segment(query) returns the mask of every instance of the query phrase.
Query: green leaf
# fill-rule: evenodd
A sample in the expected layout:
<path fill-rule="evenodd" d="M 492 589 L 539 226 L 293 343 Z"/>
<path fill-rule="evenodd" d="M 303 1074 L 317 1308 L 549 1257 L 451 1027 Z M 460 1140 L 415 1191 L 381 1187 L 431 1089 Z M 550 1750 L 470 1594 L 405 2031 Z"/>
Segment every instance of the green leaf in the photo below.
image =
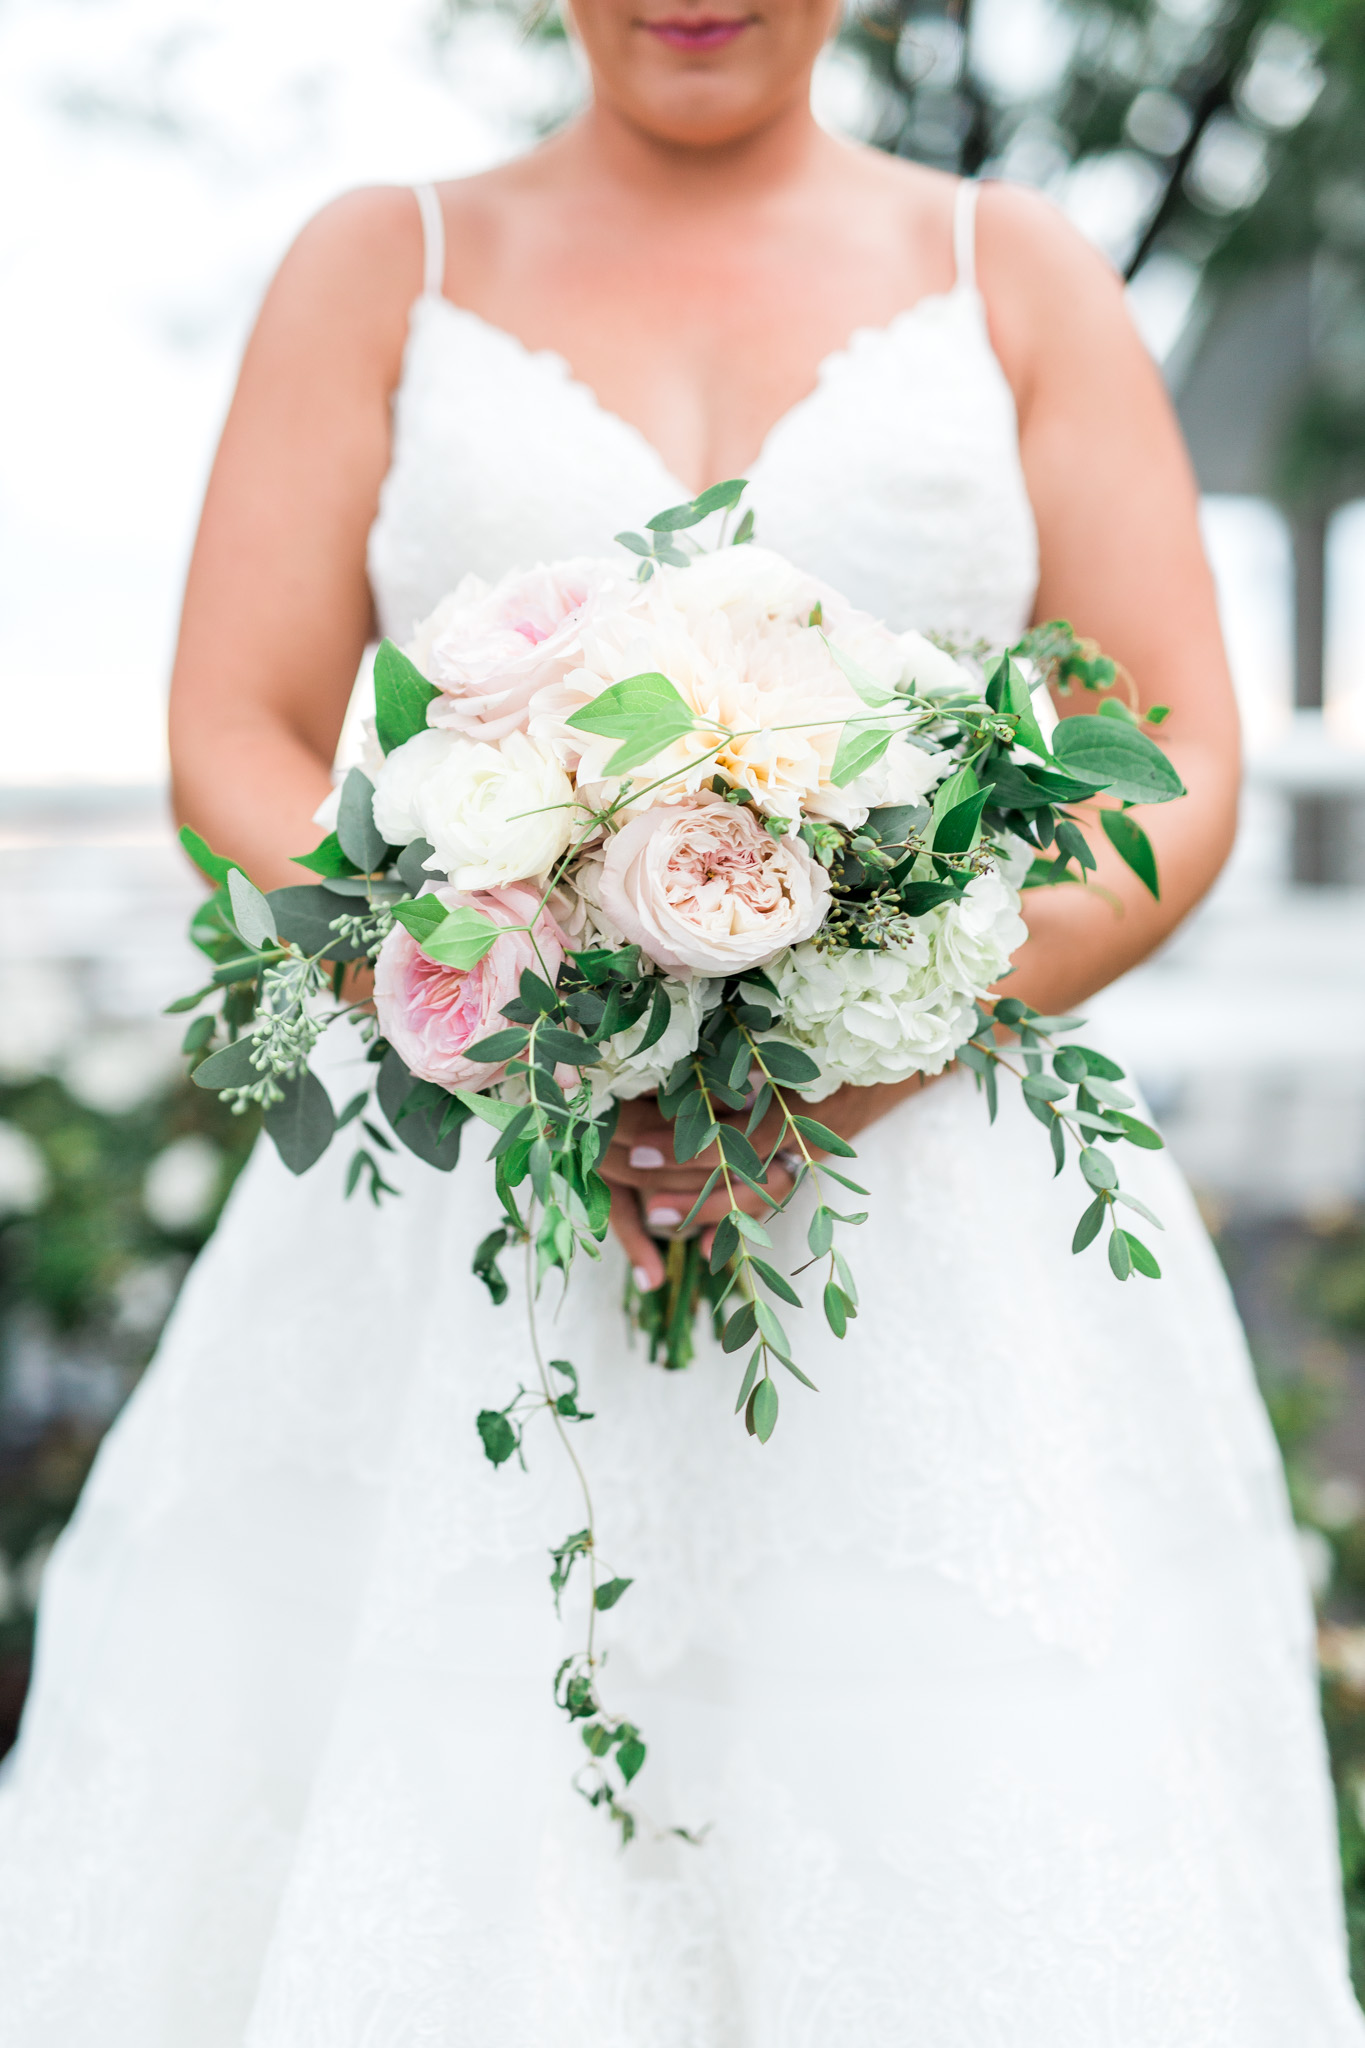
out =
<path fill-rule="evenodd" d="M 789 1358 L 779 1355 L 779 1361 L 787 1371 L 791 1373 L 801 1383 L 812 1391 L 819 1392 L 817 1384 L 799 1367 Z"/>
<path fill-rule="evenodd" d="M 782 1300 L 799 1309 L 802 1305 L 801 1299 L 789 1282 L 766 1261 L 751 1255 L 749 1259 L 750 1266 L 768 1288 Z"/>
<path fill-rule="evenodd" d="M 754 1304 L 759 1334 L 766 1344 L 781 1355 L 786 1356 L 790 1351 L 790 1343 L 778 1318 L 767 1302 L 758 1297 Z"/>
<path fill-rule="evenodd" d="M 731 545 L 738 546 L 746 544 L 752 540 L 755 528 L 755 512 L 750 506 L 744 513 L 733 535 Z"/>
<path fill-rule="evenodd" d="M 1125 1282 L 1130 1276 L 1133 1262 L 1127 1233 L 1117 1228 L 1111 1231 L 1108 1242 L 1108 1253 L 1109 1263 L 1116 1278 Z"/>
<path fill-rule="evenodd" d="M 1161 898 L 1155 853 L 1148 836 L 1128 813 L 1116 809 L 1103 809 L 1100 813 L 1101 826 L 1114 848 L 1156 900 Z"/>
<path fill-rule="evenodd" d="M 428 936 L 418 942 L 427 957 L 458 970 L 467 971 L 481 961 L 496 942 L 503 927 L 470 906 L 459 906 L 447 912 L 442 921 Z"/>
<path fill-rule="evenodd" d="M 327 878 L 351 877 L 359 872 L 357 865 L 344 853 L 338 835 L 334 832 L 327 835 L 310 853 L 293 857 L 293 862 Z"/>
<path fill-rule="evenodd" d="M 1161 1269 L 1157 1260 L 1148 1247 L 1132 1233 L 1122 1229 L 1118 1234 L 1125 1240 L 1133 1268 L 1145 1277 L 1156 1279 L 1161 1278 Z"/>
<path fill-rule="evenodd" d="M 374 664 L 374 679 L 376 714 L 376 733 L 381 750 L 386 755 L 427 728 L 427 707 L 440 693 L 390 640 L 384 638 L 377 649 Z"/>
<path fill-rule="evenodd" d="M 646 1745 L 638 1735 L 634 1735 L 621 1743 L 617 1751 L 617 1765 L 626 1784 L 630 1784 L 644 1764 L 647 1754 Z"/>
<path fill-rule="evenodd" d="M 736 1227 L 740 1235 L 750 1243 L 771 1249 L 772 1240 L 766 1229 L 758 1222 L 741 1209 L 735 1209 L 731 1213 Z"/>
<path fill-rule="evenodd" d="M 1066 771 L 1125 802 L 1166 802 L 1184 795 L 1185 787 L 1167 756 L 1146 734 L 1129 724 L 1091 716 L 1071 716 L 1060 721 L 1053 735 L 1052 754 Z"/>
<path fill-rule="evenodd" d="M 181 828 L 178 836 L 182 846 L 193 862 L 205 876 L 220 885 L 226 884 L 233 867 L 232 863 L 212 850 L 204 839 L 186 824 Z"/>
<path fill-rule="evenodd" d="M 830 774 L 830 782 L 837 788 L 844 788 L 885 754 L 895 729 L 850 721 L 844 725 Z"/>
<path fill-rule="evenodd" d="M 738 1414 L 746 1405 L 757 1374 L 761 1358 L 761 1350 L 756 1348 L 748 1362 L 735 1405 L 734 1413 Z"/>
<path fill-rule="evenodd" d="M 1084 1058 L 1088 1075 L 1115 1081 L 1120 1081 L 1126 1078 L 1125 1070 L 1121 1066 L 1106 1055 L 1079 1044 L 1073 1044 L 1068 1050 L 1078 1053 Z"/>
<path fill-rule="evenodd" d="M 431 1084 L 417 1083 L 395 1050 L 389 1049 L 380 1065 L 377 1088 L 378 1104 L 392 1130 L 406 1148 L 425 1163 L 443 1172 L 452 1170 L 459 1160 L 463 1125 L 470 1119 L 468 1108 Z"/>
<path fill-rule="evenodd" d="M 526 1108 L 518 1108 L 517 1102 L 499 1102 L 495 1096 L 479 1096 L 467 1087 L 452 1087 L 449 1093 L 483 1123 L 492 1125 L 494 1130 L 504 1130 L 520 1116 L 526 1116 Z"/>
<path fill-rule="evenodd" d="M 850 656 L 845 653 L 822 633 L 825 644 L 834 661 L 862 701 L 870 707 L 876 709 L 896 701 L 897 691 L 882 684 Z"/>
<path fill-rule="evenodd" d="M 1114 1195 L 1115 1201 L 1130 1207 L 1156 1228 L 1164 1231 L 1164 1226 L 1158 1216 L 1145 1204 L 1140 1199 L 1119 1188 Z"/>
<path fill-rule="evenodd" d="M 807 1241 L 812 1255 L 818 1259 L 829 1251 L 833 1240 L 833 1214 L 827 1207 L 820 1205 L 815 1210 L 808 1225 Z"/>
<path fill-rule="evenodd" d="M 215 1027 L 215 1019 L 212 1014 L 207 1013 L 194 1018 L 191 1022 L 182 1041 L 182 1052 L 188 1055 L 192 1055 L 202 1050 L 213 1038 Z"/>
<path fill-rule="evenodd" d="M 415 896 L 419 895 L 423 887 L 434 879 L 433 875 L 426 867 L 426 862 L 433 857 L 434 849 L 431 843 L 422 837 L 409 843 L 400 854 L 396 864 L 399 877 L 403 885 Z"/>
<path fill-rule="evenodd" d="M 1041 1073 L 1026 1075 L 1021 1083 L 1022 1091 L 1025 1096 L 1042 1101 L 1057 1101 L 1065 1098 L 1069 1092 L 1068 1087 L 1062 1082 L 1056 1081 Z"/>
<path fill-rule="evenodd" d="M 537 1055 L 543 1055 L 552 1065 L 561 1063 L 582 1067 L 599 1063 L 602 1057 L 601 1051 L 584 1038 L 553 1025 L 543 1024 L 536 1029 L 535 1044 Z"/>
<path fill-rule="evenodd" d="M 1142 1149 L 1155 1150 L 1164 1149 L 1164 1141 L 1159 1134 L 1147 1124 L 1116 1107 L 1107 1107 L 1104 1114 L 1120 1126 L 1126 1139 Z"/>
<path fill-rule="evenodd" d="M 565 721 L 571 728 L 601 736 L 620 739 L 624 744 L 608 763 L 607 773 L 618 773 L 628 766 L 639 765 L 696 728 L 696 717 L 672 683 L 661 672 L 644 672 L 609 687 Z M 622 754 L 631 754 L 632 760 L 622 760 Z"/>
<path fill-rule="evenodd" d="M 1055 839 L 1059 855 L 1063 861 L 1074 860 L 1082 872 L 1092 872 L 1096 866 L 1095 857 L 1082 830 L 1070 820 L 1064 818 L 1057 821 L 1055 829 Z"/>
<path fill-rule="evenodd" d="M 1108 1205 L 1102 1195 L 1096 1195 L 1083 1213 L 1074 1233 L 1071 1247 L 1073 1254 L 1078 1254 L 1089 1246 L 1101 1228 Z"/>
<path fill-rule="evenodd" d="M 260 1078 L 250 1059 L 255 1040 L 241 1038 L 198 1063 L 191 1077 L 197 1087 L 215 1091 L 249 1085 Z"/>
<path fill-rule="evenodd" d="M 338 814 L 337 837 L 344 853 L 360 872 L 368 874 L 378 869 L 386 856 L 386 843 L 373 822 L 374 786 L 361 769 L 354 768 L 348 773 L 342 788 Z"/>
<path fill-rule="evenodd" d="M 852 1158 L 857 1156 L 855 1149 L 837 1134 L 813 1118 L 794 1114 L 791 1120 L 796 1129 L 811 1143 L 834 1156 Z M 835 1178 L 841 1180 L 841 1184 L 852 1187 L 854 1192 L 864 1193 L 865 1191 L 845 1182 L 836 1173 Z"/>
<path fill-rule="evenodd" d="M 1002 708 L 1017 717 L 1016 740 L 1033 753 L 1044 759 L 1048 758 L 1049 750 L 1033 709 L 1031 688 L 1019 669 L 1005 656 L 1005 676 Z"/>
<path fill-rule="evenodd" d="M 508 1297 L 508 1285 L 496 1263 L 497 1254 L 504 1249 L 508 1240 L 507 1229 L 498 1228 L 488 1234 L 477 1247 L 472 1260 L 472 1271 L 487 1287 L 494 1304 L 500 1306 Z"/>
<path fill-rule="evenodd" d="M 655 533 L 669 533 L 684 530 L 697 524 L 717 510 L 728 509 L 737 503 L 747 485 L 746 479 L 731 479 L 710 487 L 693 500 L 667 509 L 646 522 L 648 530 Z"/>
<path fill-rule="evenodd" d="M 765 1068 L 776 1082 L 789 1086 L 807 1086 L 820 1079 L 820 1067 L 807 1052 L 781 1039 L 764 1040 L 759 1048 L 759 1056 Z"/>
<path fill-rule="evenodd" d="M 827 1282 L 823 1292 L 823 1308 L 829 1326 L 835 1336 L 841 1339 L 846 1335 L 848 1313 L 848 1306 L 844 1294 L 833 1280 Z"/>
<path fill-rule="evenodd" d="M 248 945 L 258 949 L 278 941 L 276 921 L 266 898 L 239 868 L 234 867 L 229 870 L 227 884 L 236 928 Z"/>
<path fill-rule="evenodd" d="M 476 1424 L 488 1460 L 496 1467 L 507 1461 L 517 1451 L 519 1442 L 517 1432 L 507 1417 L 498 1411 L 484 1410 L 477 1415 Z"/>
<path fill-rule="evenodd" d="M 1091 1186 L 1099 1190 L 1112 1190 L 1119 1184 L 1117 1171 L 1109 1155 L 1095 1147 L 1084 1147 L 1079 1154 L 1079 1162 L 1082 1173 Z"/>
<path fill-rule="evenodd" d="M 332 961 L 358 957 L 361 949 L 343 943 L 329 927 L 346 906 L 320 883 L 288 886 L 269 892 L 267 899 L 280 939 L 297 946 L 310 955 L 324 955 Z"/>
<path fill-rule="evenodd" d="M 629 531 L 623 531 L 614 535 L 615 541 L 639 556 L 648 558 L 653 552 L 651 544 L 640 535 Z"/>
<path fill-rule="evenodd" d="M 615 1605 L 633 1582 L 632 1577 L 615 1577 L 601 1584 L 596 1588 L 594 1602 L 597 1611 L 607 1611 Z"/>
<path fill-rule="evenodd" d="M 194 993 L 176 999 L 164 1006 L 162 1014 L 177 1015 L 196 1009 L 205 998 L 214 992 L 214 984 L 210 983 Z"/>
<path fill-rule="evenodd" d="M 766 1376 L 759 1380 L 749 1398 L 746 1420 L 751 1433 L 763 1444 L 770 1439 L 778 1418 L 779 1402 L 776 1388 L 771 1379 Z"/>
<path fill-rule="evenodd" d="M 970 764 L 964 764 L 944 779 L 933 795 L 931 815 L 931 825 L 935 825 L 950 810 L 967 798 L 976 794 L 980 786 L 975 772 Z"/>
<path fill-rule="evenodd" d="M 421 944 L 442 924 L 449 913 L 448 906 L 433 892 L 410 901 L 400 902 L 393 907 L 393 917 Z"/>
<path fill-rule="evenodd" d="M 727 1322 L 722 1338 L 722 1350 L 728 1354 L 738 1351 L 751 1341 L 757 1331 L 757 1323 L 753 1301 L 745 1300 Z M 747 1387 L 745 1393 L 747 1399 Z"/>
<path fill-rule="evenodd" d="M 987 787 L 950 808 L 938 820 L 933 829 L 932 849 L 937 853 L 959 853 L 969 851 L 978 837 L 982 812 L 990 798 L 991 788 Z"/>
<path fill-rule="evenodd" d="M 301 1074 L 279 1080 L 285 1099 L 267 1109 L 264 1116 L 264 1126 L 286 1167 L 297 1176 L 306 1172 L 328 1147 L 335 1129 L 335 1115 L 327 1091 L 311 1070 L 305 1068 Z"/>
<path fill-rule="evenodd" d="M 523 1028 L 517 1027 L 496 1032 L 466 1048 L 463 1056 L 478 1063 L 493 1065 L 502 1063 L 514 1057 L 525 1049 L 528 1041 L 528 1032 Z"/>
<path fill-rule="evenodd" d="M 1069 1084 L 1084 1082 L 1089 1070 L 1084 1056 L 1077 1047 L 1069 1045 L 1060 1048 L 1054 1056 L 1053 1065 L 1058 1076 Z"/>

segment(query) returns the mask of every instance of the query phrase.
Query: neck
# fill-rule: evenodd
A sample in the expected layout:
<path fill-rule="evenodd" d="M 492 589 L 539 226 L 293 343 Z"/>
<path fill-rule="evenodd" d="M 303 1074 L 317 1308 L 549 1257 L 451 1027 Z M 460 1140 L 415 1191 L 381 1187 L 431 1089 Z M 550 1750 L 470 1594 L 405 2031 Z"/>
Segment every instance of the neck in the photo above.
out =
<path fill-rule="evenodd" d="M 677 143 L 646 130 L 609 103 L 598 99 L 560 139 L 559 150 L 586 176 L 625 189 L 650 206 L 676 208 L 695 214 L 699 209 L 743 206 L 816 173 L 828 155 L 840 148 L 813 120 L 806 91 L 753 130 L 723 143 L 700 145 Z"/>

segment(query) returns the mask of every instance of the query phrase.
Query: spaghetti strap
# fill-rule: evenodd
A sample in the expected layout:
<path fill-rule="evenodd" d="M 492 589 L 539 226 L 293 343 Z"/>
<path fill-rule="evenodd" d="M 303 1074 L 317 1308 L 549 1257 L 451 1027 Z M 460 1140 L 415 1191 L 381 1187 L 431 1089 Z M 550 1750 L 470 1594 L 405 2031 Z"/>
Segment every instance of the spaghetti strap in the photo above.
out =
<path fill-rule="evenodd" d="M 973 179 L 961 178 L 958 183 L 954 208 L 954 249 L 957 275 L 956 282 L 958 289 L 976 290 L 975 221 L 979 182 Z"/>
<path fill-rule="evenodd" d="M 438 194 L 432 184 L 419 184 L 412 188 L 421 218 L 424 244 L 424 267 L 423 296 L 442 297 L 445 271 L 445 232 L 443 212 Z"/>

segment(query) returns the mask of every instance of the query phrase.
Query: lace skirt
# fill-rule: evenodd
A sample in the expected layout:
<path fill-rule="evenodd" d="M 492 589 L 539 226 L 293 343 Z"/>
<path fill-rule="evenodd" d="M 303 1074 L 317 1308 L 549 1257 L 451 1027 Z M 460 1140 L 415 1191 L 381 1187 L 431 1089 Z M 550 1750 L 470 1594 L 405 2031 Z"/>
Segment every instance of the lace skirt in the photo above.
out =
<path fill-rule="evenodd" d="M 579 1633 L 554 1618 L 547 1553 L 582 1517 L 551 1433 L 530 1431 L 527 1472 L 487 1465 L 473 1421 L 530 1375 L 520 1296 L 495 1309 L 468 1264 L 495 1211 L 478 1137 L 452 1177 L 400 1161 L 403 1196 L 380 1211 L 340 1197 L 346 1145 L 297 1182 L 260 1148 L 188 1284 L 158 1357 L 107 1441 L 45 1587 L 35 1688 L 0 1814 L 0 2033 L 9 2048 L 758 2048 L 1360 2048 L 1365 2030 L 1350 1994 L 1305 1595 L 1278 1462 L 1225 1285 L 1183 1184 L 1164 1156 L 1128 1154 L 1124 1177 L 1163 1218 L 1161 1282 L 1112 1280 L 1100 1249 L 1070 1256 L 1080 1181 L 1052 1182 L 1045 1132 L 1010 1102 L 993 1130 L 964 1076 L 908 1101 L 860 1142 L 872 1220 L 850 1242 L 865 1308 L 841 1345 L 804 1315 L 798 1356 L 822 1391 L 784 1384 L 778 1432 L 760 1447 L 732 1414 L 740 1367 L 707 1343 L 685 1374 L 652 1369 L 625 1336 L 618 1256 L 576 1271 L 551 1347 L 577 1364 L 594 1419 L 574 1439 L 594 1484 L 603 1556 L 635 1585 L 601 1625 L 610 1650 L 603 1691 L 646 1735 L 642 1837 L 626 1851 L 568 1785 L 584 1751 L 551 1702 L 550 1676 Z M 803 1219 L 790 1217 L 782 1265 L 799 1264 Z M 667 1831 L 710 1826 L 700 1847 Z"/>

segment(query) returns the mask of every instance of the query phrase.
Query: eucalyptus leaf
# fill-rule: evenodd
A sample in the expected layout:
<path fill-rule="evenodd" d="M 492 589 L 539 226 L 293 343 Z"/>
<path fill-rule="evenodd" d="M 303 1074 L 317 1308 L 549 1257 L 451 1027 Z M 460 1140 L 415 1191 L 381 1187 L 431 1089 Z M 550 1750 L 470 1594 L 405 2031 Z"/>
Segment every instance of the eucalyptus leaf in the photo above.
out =
<path fill-rule="evenodd" d="M 380 1065 L 377 1088 L 379 1107 L 401 1143 L 419 1159 L 443 1172 L 452 1170 L 458 1162 L 463 1124 L 468 1120 L 469 1110 L 443 1094 L 438 1105 L 414 1108 L 410 1100 L 417 1084 L 396 1051 L 389 1049 Z M 452 1110 L 458 1114 L 451 1123 Z"/>
<path fill-rule="evenodd" d="M 326 1089 L 310 1069 L 305 1068 L 300 1074 L 279 1079 L 285 1100 L 269 1107 L 264 1114 L 264 1127 L 274 1143 L 283 1163 L 295 1176 L 306 1172 L 326 1150 L 335 1129 L 335 1115 Z"/>
<path fill-rule="evenodd" d="M 426 866 L 426 862 L 434 857 L 434 848 L 428 840 L 420 838 L 409 843 L 401 852 L 396 864 L 400 879 L 411 894 L 418 895 L 424 886 L 436 879 Z"/>
<path fill-rule="evenodd" d="M 213 1091 L 247 1086 L 261 1078 L 251 1062 L 254 1039 L 240 1038 L 233 1043 L 210 1055 L 195 1067 L 192 1078 L 196 1086 Z"/>
<path fill-rule="evenodd" d="M 369 874 L 379 868 L 386 855 L 387 847 L 373 820 L 374 785 L 361 769 L 353 767 L 343 783 L 338 812 L 337 837 L 343 851 L 362 873 Z"/>

